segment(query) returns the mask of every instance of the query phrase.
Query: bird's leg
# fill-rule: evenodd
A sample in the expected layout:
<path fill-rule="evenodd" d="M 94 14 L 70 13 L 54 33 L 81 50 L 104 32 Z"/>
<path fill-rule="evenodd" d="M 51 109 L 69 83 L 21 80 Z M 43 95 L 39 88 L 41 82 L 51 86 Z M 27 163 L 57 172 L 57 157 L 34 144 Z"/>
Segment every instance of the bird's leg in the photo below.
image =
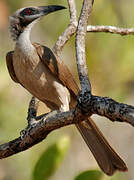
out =
<path fill-rule="evenodd" d="M 28 113 L 27 119 L 28 123 L 28 127 L 34 124 L 35 122 L 36 124 L 37 109 L 38 111 L 39 100 L 37 98 L 33 97 L 32 98 L 29 104 Z"/>
<path fill-rule="evenodd" d="M 35 126 L 36 122 L 37 124 L 37 118 L 36 120 L 37 113 L 39 102 L 39 100 L 37 98 L 33 97 L 32 98 L 29 104 L 28 111 L 27 121 L 28 123 L 27 127 L 20 132 L 21 138 L 24 138 L 28 131 L 28 130 L 34 126 Z"/>
<path fill-rule="evenodd" d="M 40 100 L 39 100 L 35 97 L 33 96 L 29 104 L 28 111 L 27 121 L 28 123 L 27 127 L 20 132 L 21 138 L 23 139 L 31 128 L 35 126 L 41 119 L 42 121 L 42 118 L 49 117 L 49 113 L 47 113 L 37 116 L 37 113 Z M 50 116 L 58 112 L 59 111 L 52 111 L 50 114 Z"/>

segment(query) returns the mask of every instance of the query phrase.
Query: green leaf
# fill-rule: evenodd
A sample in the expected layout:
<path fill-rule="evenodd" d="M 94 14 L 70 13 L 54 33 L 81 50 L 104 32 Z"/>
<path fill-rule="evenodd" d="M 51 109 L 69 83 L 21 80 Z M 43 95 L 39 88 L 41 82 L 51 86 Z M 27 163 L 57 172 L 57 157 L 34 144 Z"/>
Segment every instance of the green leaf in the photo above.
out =
<path fill-rule="evenodd" d="M 68 137 L 64 137 L 59 140 L 59 141 L 48 148 L 41 156 L 37 162 L 34 169 L 33 174 L 33 180 L 48 180 L 50 176 L 52 176 L 55 172 L 59 166 L 63 159 L 68 149 L 69 145 L 69 139 Z"/>
<path fill-rule="evenodd" d="M 85 171 L 79 174 L 74 180 L 101 180 L 101 179 L 103 175 L 103 173 L 97 170 L 88 170 L 90 171 Z"/>
<path fill-rule="evenodd" d="M 125 180 L 127 178 L 125 178 L 123 173 L 117 172 L 117 173 L 113 175 L 110 179 L 111 180 Z"/>

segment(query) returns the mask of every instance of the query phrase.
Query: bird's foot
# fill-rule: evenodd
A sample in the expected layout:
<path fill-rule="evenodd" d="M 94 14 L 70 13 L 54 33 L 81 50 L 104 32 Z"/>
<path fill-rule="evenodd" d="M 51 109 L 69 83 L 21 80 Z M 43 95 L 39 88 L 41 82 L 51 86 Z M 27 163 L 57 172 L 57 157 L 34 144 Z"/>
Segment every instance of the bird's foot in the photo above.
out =
<path fill-rule="evenodd" d="M 28 132 L 38 124 L 36 123 L 40 123 L 41 120 L 45 118 L 50 117 L 53 115 L 54 115 L 58 112 L 60 112 L 56 110 L 54 111 L 53 111 L 49 113 L 43 114 L 39 116 L 35 117 L 36 116 L 31 117 L 33 116 L 27 118 L 28 122 L 28 126 L 20 132 L 21 139 L 23 139 L 30 133 Z"/>
<path fill-rule="evenodd" d="M 28 126 L 24 129 L 20 131 L 21 140 L 22 139 L 23 139 L 27 136 L 29 131 L 33 128 L 35 127 L 38 122 L 38 120 L 37 122 L 34 118 L 34 120 L 29 121 Z"/>

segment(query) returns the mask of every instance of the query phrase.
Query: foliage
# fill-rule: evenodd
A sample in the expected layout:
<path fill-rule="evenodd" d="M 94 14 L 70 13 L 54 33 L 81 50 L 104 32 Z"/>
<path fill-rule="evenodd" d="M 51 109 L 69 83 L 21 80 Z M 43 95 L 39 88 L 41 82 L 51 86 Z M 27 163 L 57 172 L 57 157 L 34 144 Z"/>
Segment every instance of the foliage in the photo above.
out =
<path fill-rule="evenodd" d="M 64 137 L 62 138 L 54 144 L 49 147 L 40 157 L 35 166 L 33 174 L 33 180 L 45 180 L 49 179 L 50 175 L 51 177 L 57 169 L 61 163 L 68 149 L 69 143 L 69 139 L 68 137 Z"/>
<path fill-rule="evenodd" d="M 84 172 L 83 172 L 77 176 L 74 180 L 101 180 L 103 175 L 103 173 L 99 171 L 95 170 L 89 170 Z"/>

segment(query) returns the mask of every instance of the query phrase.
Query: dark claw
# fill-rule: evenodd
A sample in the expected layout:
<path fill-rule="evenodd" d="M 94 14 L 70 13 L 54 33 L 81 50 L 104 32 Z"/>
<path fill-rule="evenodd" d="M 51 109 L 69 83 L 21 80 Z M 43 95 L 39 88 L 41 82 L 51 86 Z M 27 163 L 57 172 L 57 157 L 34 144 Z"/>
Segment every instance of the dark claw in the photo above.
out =
<path fill-rule="evenodd" d="M 21 131 L 20 130 L 20 135 L 21 139 L 24 139 L 27 133 L 27 130 L 25 129 Z"/>
<path fill-rule="evenodd" d="M 35 127 L 38 122 L 34 120 L 35 121 L 29 121 L 29 125 L 24 129 L 20 132 L 21 139 L 24 139 L 27 135 L 30 130 Z"/>

